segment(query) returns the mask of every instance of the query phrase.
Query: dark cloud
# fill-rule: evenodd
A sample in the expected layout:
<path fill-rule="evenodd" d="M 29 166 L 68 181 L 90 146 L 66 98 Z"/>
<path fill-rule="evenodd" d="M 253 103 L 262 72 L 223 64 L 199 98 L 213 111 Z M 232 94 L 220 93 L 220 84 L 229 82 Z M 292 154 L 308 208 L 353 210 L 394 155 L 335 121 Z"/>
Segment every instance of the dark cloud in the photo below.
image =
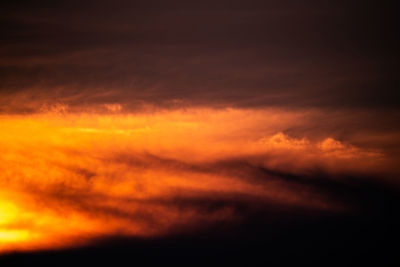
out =
<path fill-rule="evenodd" d="M 282 3 L 278 1 L 225 1 L 194 3 L 175 1 L 167 4 L 162 1 L 124 1 L 111 3 L 104 1 L 81 3 L 68 1 L 22 4 L 4 3 L 1 17 L 4 30 L 0 47 L 1 63 L 0 73 L 2 98 L 7 100 L 2 106 L 3 112 L 34 111 L 39 107 L 24 104 L 20 97 L 28 95 L 30 100 L 40 104 L 57 101 L 76 106 L 115 102 L 123 103 L 129 109 L 139 108 L 144 102 L 160 106 L 173 106 L 176 100 L 192 105 L 233 106 L 338 107 L 397 108 L 398 82 L 396 67 L 398 57 L 394 10 L 390 2 L 371 4 L 350 1 L 345 4 L 324 2 L 306 2 L 301 5 L 293 1 Z M 6 107 L 10 99 L 15 99 L 20 105 Z"/>

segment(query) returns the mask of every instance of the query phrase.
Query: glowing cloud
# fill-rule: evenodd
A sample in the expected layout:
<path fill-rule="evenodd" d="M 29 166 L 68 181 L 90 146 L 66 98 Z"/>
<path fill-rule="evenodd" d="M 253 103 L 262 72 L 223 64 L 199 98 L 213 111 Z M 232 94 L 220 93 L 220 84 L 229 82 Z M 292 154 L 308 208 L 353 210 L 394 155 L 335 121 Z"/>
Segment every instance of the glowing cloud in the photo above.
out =
<path fill-rule="evenodd" d="M 328 137 L 314 141 L 306 137 L 295 138 L 281 132 L 289 125 L 298 125 L 301 118 L 305 122 L 310 114 L 305 112 L 291 112 L 279 110 L 195 109 L 164 111 L 134 114 L 67 113 L 65 106 L 58 106 L 43 113 L 34 115 L 1 117 L 0 192 L 0 251 L 21 250 L 75 246 L 105 235 L 150 236 L 167 234 L 178 230 L 178 225 L 185 227 L 198 227 L 223 220 L 240 220 L 241 214 L 230 203 L 217 208 L 210 208 L 209 201 L 218 200 L 270 203 L 337 212 L 349 208 L 327 196 L 323 196 L 307 184 L 293 184 L 279 178 L 279 172 L 295 174 L 308 174 L 318 167 L 333 175 L 342 172 L 364 173 L 384 168 L 385 156 L 382 152 L 361 149 Z M 255 179 L 253 174 L 259 167 L 271 172 Z M 114 105 L 106 107 L 112 113 L 121 110 L 120 106 Z"/>

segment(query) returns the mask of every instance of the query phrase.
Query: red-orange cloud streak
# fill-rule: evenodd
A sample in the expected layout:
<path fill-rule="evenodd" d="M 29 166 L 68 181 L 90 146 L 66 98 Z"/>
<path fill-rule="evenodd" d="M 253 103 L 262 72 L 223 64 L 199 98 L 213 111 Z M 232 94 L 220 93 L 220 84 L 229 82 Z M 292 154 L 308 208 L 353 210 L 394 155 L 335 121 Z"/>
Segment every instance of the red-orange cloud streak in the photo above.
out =
<path fill-rule="evenodd" d="M 310 112 L 290 111 L 266 109 L 207 109 L 201 108 L 134 114 L 122 114 L 120 105 L 108 105 L 109 113 L 67 113 L 62 107 L 34 115 L 5 115 L 1 117 L 0 160 L 0 252 L 57 248 L 81 245 L 95 238 L 108 235 L 145 236 L 163 235 L 176 230 L 178 226 L 196 226 L 223 221 L 240 219 L 240 215 L 230 205 L 210 210 L 200 199 L 257 199 L 257 201 L 338 212 L 349 208 L 319 193 L 306 185 L 290 185 L 285 181 L 273 178 L 273 174 L 258 180 L 252 177 L 252 166 L 293 174 L 308 174 L 318 167 L 333 176 L 344 172 L 362 174 L 382 172 L 386 168 L 387 158 L 384 151 L 365 149 L 333 139 L 330 135 L 320 139 L 303 136 L 291 136 L 284 132 L 288 126 L 296 127 L 306 122 Z M 250 169 L 236 167 L 237 162 L 245 162 Z"/>

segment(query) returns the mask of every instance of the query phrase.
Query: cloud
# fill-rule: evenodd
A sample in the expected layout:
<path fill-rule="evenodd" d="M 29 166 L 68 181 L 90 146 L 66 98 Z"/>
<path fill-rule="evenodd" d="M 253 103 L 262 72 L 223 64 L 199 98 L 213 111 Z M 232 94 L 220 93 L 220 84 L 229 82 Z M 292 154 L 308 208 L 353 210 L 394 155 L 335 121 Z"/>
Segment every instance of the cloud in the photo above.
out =
<path fill-rule="evenodd" d="M 370 235 L 379 235 L 377 244 L 382 245 L 382 230 L 395 232 L 400 166 L 400 121 L 397 65 L 398 47 L 395 9 L 389 4 L 372 5 L 355 1 L 328 3 L 298 3 L 294 1 L 191 1 L 119 1 L 115 3 L 100 0 L 95 3 L 78 1 L 46 1 L 40 5 L 27 3 L 5 2 L 0 9 L 0 19 L 4 29 L 0 42 L 0 253 L 68 248 L 123 238 L 146 241 L 179 236 L 223 236 L 224 244 L 209 242 L 224 249 L 226 244 L 235 248 L 234 239 L 247 249 L 247 240 L 256 239 L 263 252 L 284 251 L 285 255 L 299 255 L 306 250 L 316 255 L 329 249 L 321 245 L 321 238 L 327 240 L 327 247 L 348 247 L 348 253 L 364 248 L 348 241 L 350 236 L 362 243 L 371 243 Z M 311 247 L 303 246 L 303 240 L 310 240 Z M 305 221 L 313 222 L 304 231 Z"/>
<path fill-rule="evenodd" d="M 262 1 L 241 4 L 224 1 L 218 4 L 207 2 L 200 4 L 178 2 L 167 6 L 161 1 L 155 1 L 152 5 L 144 3 L 121 1 L 113 6 L 101 0 L 95 4 L 72 4 L 69 0 L 55 5 L 46 2 L 46 7 L 40 8 L 30 5 L 16 5 L 12 3 L 5 3 L 2 9 L 2 22 L 8 30 L 2 35 L 0 72 L 1 80 L 0 87 L 1 113 L 37 112 L 43 104 L 49 105 L 54 101 L 61 102 L 73 108 L 114 103 L 120 103 L 128 110 L 139 110 L 144 105 L 172 108 L 177 106 L 176 100 L 186 106 L 230 107 L 341 108 L 354 109 L 373 108 L 379 110 L 397 110 L 398 91 L 395 86 L 398 81 L 394 57 L 398 56 L 394 9 L 389 5 L 365 5 L 361 11 L 356 1 L 350 1 L 347 5 L 306 3 L 300 6 L 292 0 L 285 4 Z"/>
<path fill-rule="evenodd" d="M 320 114 L 316 111 L 301 112 L 273 109 L 202 109 L 160 110 L 137 114 L 110 111 L 110 113 L 80 112 L 68 112 L 69 108 L 57 104 L 40 114 L 2 116 L 1 152 L 0 213 L 9 217 L 0 217 L 0 231 L 3 237 L 2 251 L 68 247 L 75 246 L 106 236 L 155 237 L 191 229 L 196 229 L 222 222 L 237 222 L 256 212 L 249 205 L 273 214 L 286 210 L 306 209 L 311 212 L 345 213 L 357 208 L 359 204 L 351 194 L 356 191 L 357 183 L 363 183 L 371 178 L 375 181 L 382 178 L 393 183 L 389 174 L 397 170 L 388 168 L 390 161 L 386 151 L 357 146 L 345 141 L 303 130 Z M 291 126 L 290 135 L 282 131 Z"/>

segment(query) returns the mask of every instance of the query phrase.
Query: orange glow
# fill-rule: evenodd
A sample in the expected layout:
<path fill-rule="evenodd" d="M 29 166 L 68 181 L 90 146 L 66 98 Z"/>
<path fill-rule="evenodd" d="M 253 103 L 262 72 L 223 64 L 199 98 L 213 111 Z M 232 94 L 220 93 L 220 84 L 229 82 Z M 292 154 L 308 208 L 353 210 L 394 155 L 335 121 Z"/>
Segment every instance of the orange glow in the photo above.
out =
<path fill-rule="evenodd" d="M 74 246 L 88 242 L 93 238 L 115 234 L 131 236 L 148 236 L 161 235 L 173 230 L 178 225 L 198 225 L 224 220 L 236 220 L 238 216 L 233 209 L 227 207 L 210 211 L 181 207 L 178 199 L 233 195 L 249 196 L 285 204 L 311 207 L 317 209 L 341 210 L 340 205 L 305 188 L 297 188 L 276 180 L 264 181 L 263 186 L 248 179 L 242 179 L 242 174 L 233 172 L 229 167 L 219 168 L 217 163 L 232 159 L 245 159 L 249 164 L 286 172 L 304 172 L 317 165 L 332 173 L 346 171 L 361 173 L 373 172 L 383 168 L 385 156 L 382 152 L 365 150 L 329 137 L 314 141 L 306 137 L 295 138 L 283 133 L 286 125 L 295 125 L 307 119 L 308 113 L 289 112 L 278 110 L 194 109 L 135 114 L 120 113 L 121 105 L 109 105 L 110 113 L 65 113 L 65 107 L 35 115 L 0 117 L 1 132 L 0 137 L 0 251 L 47 249 Z"/>

